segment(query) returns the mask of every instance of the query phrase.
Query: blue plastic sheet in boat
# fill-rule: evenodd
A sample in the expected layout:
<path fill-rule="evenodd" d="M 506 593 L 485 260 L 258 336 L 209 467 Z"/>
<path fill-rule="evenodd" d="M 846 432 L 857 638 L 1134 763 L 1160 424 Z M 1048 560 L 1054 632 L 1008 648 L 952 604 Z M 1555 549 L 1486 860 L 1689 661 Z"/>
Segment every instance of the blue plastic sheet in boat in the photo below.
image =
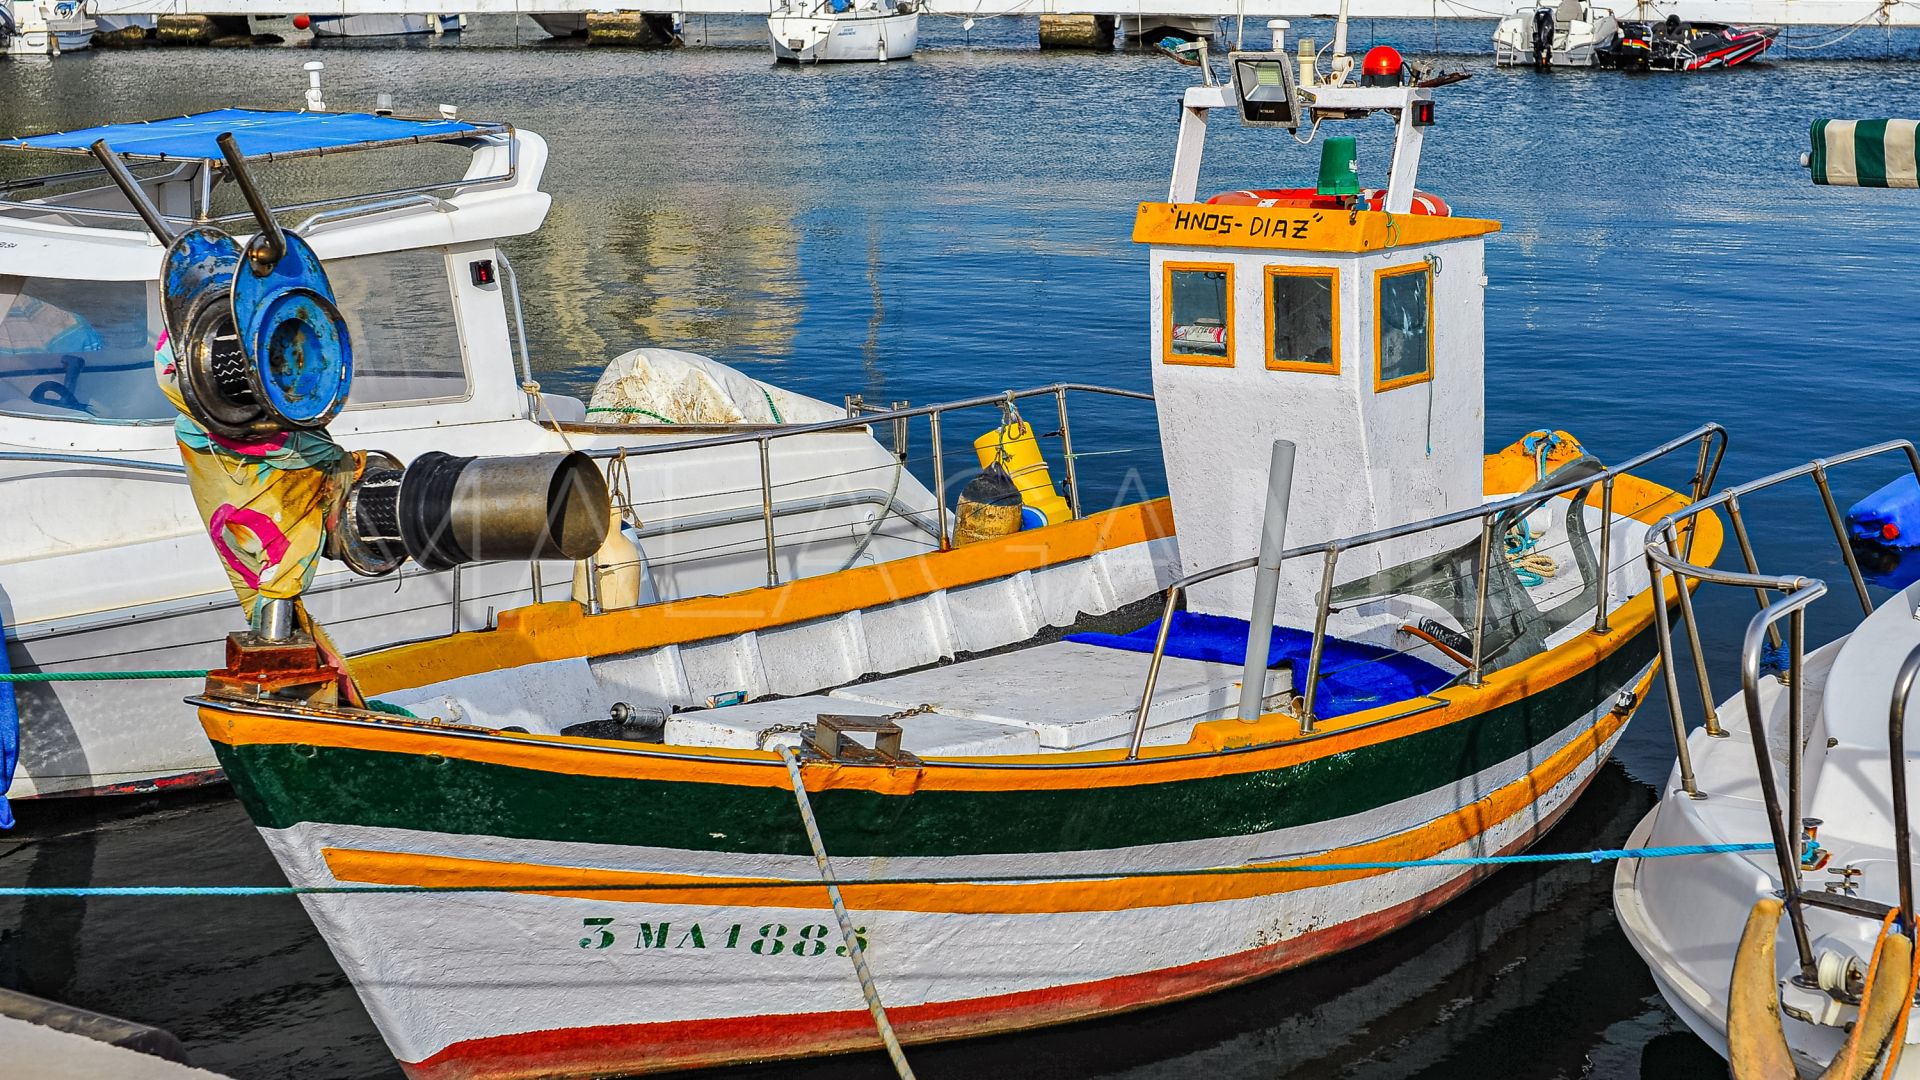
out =
<path fill-rule="evenodd" d="M 83 152 L 96 141 L 104 138 L 113 151 L 125 156 L 155 160 L 224 160 L 216 141 L 222 133 L 232 133 L 242 153 L 251 158 L 309 154 L 420 140 L 443 140 L 505 129 L 500 125 L 441 120 L 416 120 L 362 113 L 308 112 L 231 108 L 159 120 L 108 125 L 60 133 L 0 139 L 0 148 Z"/>
<path fill-rule="evenodd" d="M 1321 663 L 1321 684 L 1315 700 L 1315 713 L 1322 718 L 1339 716 L 1430 694 L 1451 682 L 1455 676 L 1421 659 L 1370 644 L 1327 637 Z M 1174 614 L 1165 655 L 1192 660 L 1244 665 L 1249 622 L 1237 618 L 1181 611 Z M 1298 677 L 1304 680 L 1313 634 L 1290 627 L 1274 627 L 1270 652 L 1270 667 L 1291 662 Z M 1159 629 L 1159 619 L 1128 634 L 1084 633 L 1068 636 L 1068 641 L 1148 653 L 1153 651 Z"/>
<path fill-rule="evenodd" d="M 1854 539 L 1903 548 L 1920 545 L 1920 480 L 1910 474 L 1904 474 L 1851 506 L 1847 516 L 1849 530 Z"/>

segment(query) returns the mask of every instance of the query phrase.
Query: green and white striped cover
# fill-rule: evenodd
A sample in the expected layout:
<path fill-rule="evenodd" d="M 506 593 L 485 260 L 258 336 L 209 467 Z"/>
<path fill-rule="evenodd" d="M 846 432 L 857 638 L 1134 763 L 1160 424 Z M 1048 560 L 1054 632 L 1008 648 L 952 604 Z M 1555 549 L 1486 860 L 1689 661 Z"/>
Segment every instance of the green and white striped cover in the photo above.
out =
<path fill-rule="evenodd" d="M 1892 119 L 1862 120 L 1820 120 L 1812 122 L 1809 163 L 1814 184 L 1828 185 L 1911 188 L 1920 187 L 1920 168 L 1916 164 L 1916 129 L 1920 121 Z"/>

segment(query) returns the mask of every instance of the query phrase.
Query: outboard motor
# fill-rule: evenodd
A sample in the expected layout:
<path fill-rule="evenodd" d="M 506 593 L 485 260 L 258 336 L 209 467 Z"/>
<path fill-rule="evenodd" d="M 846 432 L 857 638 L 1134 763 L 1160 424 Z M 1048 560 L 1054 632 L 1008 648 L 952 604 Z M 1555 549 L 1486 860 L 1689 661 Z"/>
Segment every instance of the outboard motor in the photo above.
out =
<path fill-rule="evenodd" d="M 1536 68 L 1543 69 L 1550 67 L 1555 29 L 1555 11 L 1551 8 L 1543 6 L 1534 9 L 1532 45 Z"/>

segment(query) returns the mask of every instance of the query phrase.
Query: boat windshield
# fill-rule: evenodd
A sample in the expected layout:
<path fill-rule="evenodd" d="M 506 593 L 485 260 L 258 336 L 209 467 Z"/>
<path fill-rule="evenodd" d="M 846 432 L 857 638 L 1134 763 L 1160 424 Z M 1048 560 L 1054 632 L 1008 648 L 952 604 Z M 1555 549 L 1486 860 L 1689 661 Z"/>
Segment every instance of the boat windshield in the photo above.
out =
<path fill-rule="evenodd" d="M 0 275 L 0 412 L 54 419 L 128 423 L 171 422 L 176 412 L 157 387 L 152 370 L 153 349 L 161 325 L 150 300 L 150 282 L 55 279 Z"/>

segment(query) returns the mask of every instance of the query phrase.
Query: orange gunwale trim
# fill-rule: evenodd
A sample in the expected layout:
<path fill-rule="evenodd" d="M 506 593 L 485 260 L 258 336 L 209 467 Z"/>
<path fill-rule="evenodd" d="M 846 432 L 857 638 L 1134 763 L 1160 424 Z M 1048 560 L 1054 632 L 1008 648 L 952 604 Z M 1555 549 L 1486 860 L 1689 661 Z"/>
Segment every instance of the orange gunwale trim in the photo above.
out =
<path fill-rule="evenodd" d="M 1290 715 L 1274 713 L 1251 725 L 1227 720 L 1200 724 L 1188 744 L 1145 748 L 1134 762 L 1118 750 L 928 760 L 920 770 L 810 764 L 803 770 L 808 790 L 849 789 L 907 795 L 918 789 L 968 791 L 1034 790 L 1161 783 L 1282 768 L 1415 734 L 1491 710 L 1580 675 L 1651 625 L 1655 606 L 1649 588 L 1615 609 L 1606 635 L 1585 632 L 1552 650 L 1486 676 L 1481 687 L 1453 686 L 1428 698 L 1438 706 L 1406 715 L 1406 701 L 1323 721 L 1313 738 L 1281 741 L 1298 732 Z M 450 729 L 430 722 L 300 713 L 275 707 L 225 709 L 202 703 L 200 717 L 209 739 L 226 744 L 303 745 L 455 757 L 472 761 L 572 774 L 786 789 L 788 778 L 777 754 L 758 750 L 635 748 L 631 743 L 518 733 Z M 660 608 L 730 604 L 778 590 L 755 591 L 585 617 L 569 602 L 503 613 L 500 630 L 464 634 L 374 655 L 428 653 L 483 636 L 510 640 L 525 659 L 476 665 L 481 670 L 596 653 L 576 651 L 589 623 L 635 630 L 604 629 L 589 635 L 613 653 L 651 646 L 631 636 L 658 620 L 677 630 L 683 623 Z M 1054 551 L 1058 561 L 1087 555 L 1109 537 L 1125 544 L 1171 533 L 1171 515 L 1164 499 L 1037 531 L 1035 537 L 1062 530 L 1049 544 L 1007 549 L 1020 535 L 901 562 L 927 562 L 919 571 L 930 577 L 943 566 L 959 566 L 949 577 L 962 584 L 1013 570 L 975 574 L 981 563 L 1033 568 L 1033 554 Z M 799 606 L 807 613 L 766 623 L 812 618 L 854 606 L 854 591 L 884 585 L 883 565 L 781 586 L 815 594 Z M 1615 479 L 1615 512 L 1650 525 L 1686 502 L 1684 495 L 1629 474 Z M 1516 444 L 1485 459 L 1486 489 L 1495 492 L 1522 491 L 1535 480 L 1536 460 Z M 1710 512 L 1692 519 L 1695 561 L 1710 562 L 1722 546 L 1722 525 Z M 567 635 L 551 635 L 537 620 L 554 608 L 573 612 L 559 623 Z M 1569 439 L 1547 457 L 1548 468 L 1582 453 Z M 695 640 L 712 634 L 676 633 L 666 640 Z M 1663 600 L 1674 603 L 1678 586 L 1669 579 Z M 456 676 L 451 673 L 397 686 L 420 685 Z M 861 582 L 834 588 L 856 574 Z"/>
<path fill-rule="evenodd" d="M 967 546 L 721 596 L 697 597 L 587 616 L 570 600 L 500 612 L 496 630 L 467 632 L 373 652 L 350 659 L 349 666 L 362 691 L 370 697 L 497 669 L 551 661 L 624 653 L 789 625 L 1038 569 L 1173 535 L 1174 523 L 1169 500 L 1162 498 Z"/>
<path fill-rule="evenodd" d="M 338 882 L 441 887 L 511 886 L 525 894 L 650 904 L 799 909 L 829 909 L 826 891 L 792 885 L 765 886 L 766 879 L 624 871 L 324 846 L 322 856 Z M 1354 869 L 1319 872 L 1243 872 L 1221 867 L 1222 872 L 1167 876 L 1114 876 L 1088 880 L 999 883 L 864 884 L 846 879 L 839 884 L 851 909 L 964 914 L 1034 914 L 1124 910 L 1248 899 L 1395 873 L 1391 869 Z M 1434 857 L 1470 841 L 1531 806 L 1605 746 L 1632 716 L 1617 707 L 1525 774 L 1464 806 L 1406 831 L 1299 859 L 1280 860 L 1264 865 L 1309 867 L 1321 864 L 1404 861 Z M 1651 669 L 1636 685 L 1635 702 L 1643 700 L 1654 673 Z M 631 892 L 604 888 L 619 885 L 639 886 Z M 568 883 L 594 888 L 568 890 Z"/>

